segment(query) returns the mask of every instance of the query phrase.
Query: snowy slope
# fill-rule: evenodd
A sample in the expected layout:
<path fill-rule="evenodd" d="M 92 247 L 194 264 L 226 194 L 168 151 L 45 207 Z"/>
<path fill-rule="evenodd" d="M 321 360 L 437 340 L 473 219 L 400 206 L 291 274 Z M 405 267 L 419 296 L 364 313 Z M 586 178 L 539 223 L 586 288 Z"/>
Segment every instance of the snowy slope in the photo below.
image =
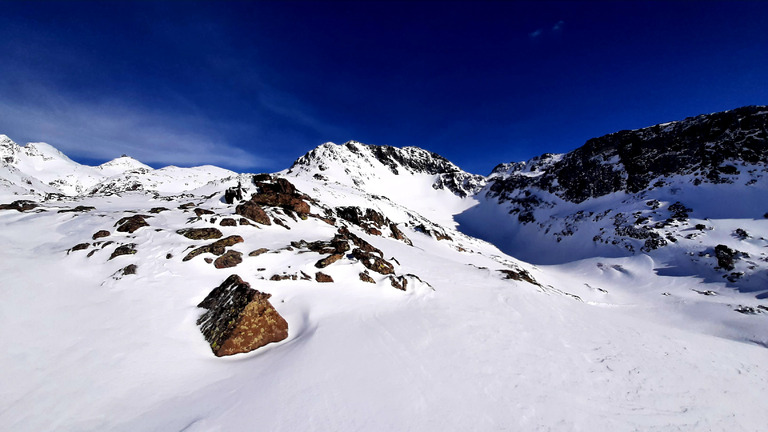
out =
<path fill-rule="evenodd" d="M 760 431 L 768 421 L 761 399 L 768 389 L 768 315 L 762 259 L 768 228 L 757 208 L 766 189 L 761 163 L 741 161 L 736 173 L 721 173 L 726 182 L 693 184 L 697 174 L 665 175 L 663 184 L 637 191 L 614 191 L 574 203 L 553 191 L 531 188 L 529 196 L 513 187 L 550 173 L 568 155 L 547 155 L 525 163 L 501 165 L 488 179 L 465 173 L 443 158 L 417 148 L 396 149 L 352 143 L 324 144 L 276 176 L 236 174 L 213 167 L 149 169 L 120 157 L 109 176 L 78 196 L 12 195 L 12 191 L 52 187 L 6 162 L 0 205 L 23 196 L 37 202 L 0 207 L 0 335 L 6 346 L 0 358 L 0 424 L 11 430 L 116 431 L 305 430 L 473 430 Z M 270 302 L 288 324 L 288 339 L 230 357 L 216 357 L 196 322 L 204 311 L 197 305 L 230 274 L 238 274 L 255 289 L 271 295 Z M 371 262 L 349 250 L 321 268 L 317 245 L 346 233 L 348 242 L 379 250 L 393 274 L 369 271 Z M 211 252 L 186 258 L 213 240 L 194 240 L 183 235 L 189 228 L 217 229 L 223 237 L 240 236 L 226 250 L 242 259 L 230 267 L 216 268 L 220 256 Z M 644 252 L 646 239 L 626 228 L 647 226 L 669 243 Z M 732 270 L 717 269 L 716 244 L 750 255 L 734 254 Z M 269 222 L 244 219 L 243 206 L 257 199 Z M 117 229 L 137 217 L 147 223 L 131 231 Z M 539 261 L 535 266 L 506 253 L 511 250 Z M 527 210 L 535 220 L 523 224 L 517 216 Z M 473 229 L 494 244 L 467 235 Z M 319 271 L 333 281 L 319 283 Z M 493 186 L 505 181 L 503 194 Z M 401 291 L 394 282 L 409 282 Z"/>
<path fill-rule="evenodd" d="M 450 162 L 438 155 L 416 147 L 397 148 L 385 146 L 373 146 L 351 141 L 342 145 L 327 142 L 298 159 L 291 168 L 281 173 L 304 186 L 321 185 L 316 192 L 322 195 L 323 199 L 343 206 L 348 194 L 365 195 L 364 200 L 371 201 L 370 195 L 385 197 L 435 222 L 449 226 L 453 225 L 452 216 L 475 204 L 472 197 L 486 182 L 482 176 L 466 173 Z M 340 187 L 345 193 L 334 199 L 332 191 Z"/>

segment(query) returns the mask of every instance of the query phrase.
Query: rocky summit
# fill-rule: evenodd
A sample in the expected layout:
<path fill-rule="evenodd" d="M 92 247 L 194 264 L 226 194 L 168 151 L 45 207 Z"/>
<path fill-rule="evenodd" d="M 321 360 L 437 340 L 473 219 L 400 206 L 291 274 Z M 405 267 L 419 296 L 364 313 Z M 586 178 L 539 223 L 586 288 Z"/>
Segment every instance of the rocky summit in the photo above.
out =
<path fill-rule="evenodd" d="M 8 428 L 36 430 L 206 430 L 252 416 L 252 407 L 259 407 L 258 428 L 268 430 L 338 429 L 339 422 L 322 422 L 329 411 L 340 416 L 366 413 L 374 423 L 347 423 L 361 429 L 521 429 L 560 430 L 566 425 L 579 429 L 676 430 L 762 430 L 768 417 L 758 404 L 768 389 L 765 357 L 768 335 L 768 107 L 751 106 L 598 137 L 566 154 L 543 154 L 528 161 L 500 163 L 488 176 L 468 173 L 441 156 L 421 148 L 368 145 L 356 142 L 322 144 L 277 173 L 237 173 L 212 166 L 152 168 L 126 156 L 95 167 L 79 164 L 46 143 L 18 144 L 0 135 L 0 229 L 2 289 L 0 328 L 6 329 L 7 354 L 0 357 L 7 406 L 0 419 Z M 463 422 L 465 412 L 485 413 Z"/>

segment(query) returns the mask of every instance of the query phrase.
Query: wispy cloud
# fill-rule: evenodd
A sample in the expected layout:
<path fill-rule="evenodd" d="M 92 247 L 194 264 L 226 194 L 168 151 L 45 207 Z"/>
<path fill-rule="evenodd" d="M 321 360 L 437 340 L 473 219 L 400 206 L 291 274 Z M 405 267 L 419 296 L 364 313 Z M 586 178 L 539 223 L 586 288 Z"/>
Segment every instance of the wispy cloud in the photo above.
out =
<path fill-rule="evenodd" d="M 38 89 L 36 96 L 28 101 L 0 100 L 0 132 L 19 142 L 34 141 L 45 141 L 72 157 L 107 160 L 126 154 L 146 163 L 157 165 L 173 164 L 186 166 L 208 164 L 237 168 L 254 168 L 267 165 L 268 161 L 230 143 L 217 133 L 217 126 L 211 121 L 198 115 L 157 112 L 117 101 L 99 102 L 67 99 L 53 92 Z"/>
<path fill-rule="evenodd" d="M 540 28 L 528 33 L 529 39 L 532 41 L 537 41 L 542 39 L 548 36 L 557 36 L 561 35 L 564 29 L 565 23 L 563 20 L 560 20 L 550 27 L 544 27 Z"/>

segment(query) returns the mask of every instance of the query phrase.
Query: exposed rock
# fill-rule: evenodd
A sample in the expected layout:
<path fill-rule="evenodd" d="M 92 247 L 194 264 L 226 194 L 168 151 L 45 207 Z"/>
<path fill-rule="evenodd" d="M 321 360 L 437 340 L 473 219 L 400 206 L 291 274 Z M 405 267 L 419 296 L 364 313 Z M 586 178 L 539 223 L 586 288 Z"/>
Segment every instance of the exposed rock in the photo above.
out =
<path fill-rule="evenodd" d="M 274 217 L 274 219 L 273 219 L 276 225 L 278 225 L 288 230 L 292 229 L 282 220 L 280 218 Z"/>
<path fill-rule="evenodd" d="M 267 252 L 269 252 L 269 249 L 265 248 L 259 248 L 249 253 L 249 256 L 253 257 L 258 256 Z"/>
<path fill-rule="evenodd" d="M 231 250 L 226 252 L 214 261 L 214 266 L 218 269 L 235 267 L 243 261 L 241 252 Z"/>
<path fill-rule="evenodd" d="M 195 249 L 185 256 L 182 261 L 187 261 L 203 253 L 210 253 L 219 256 L 226 252 L 226 248 L 235 244 L 243 242 L 242 236 L 232 235 L 219 240 L 211 244 L 202 246 Z"/>
<path fill-rule="evenodd" d="M 225 226 L 232 227 L 237 226 L 237 223 L 235 219 L 231 218 L 222 218 L 222 219 L 219 224 L 221 226 Z"/>
<path fill-rule="evenodd" d="M 182 210 L 186 210 L 192 208 L 196 206 L 196 204 L 192 202 L 188 202 L 190 203 L 183 204 L 178 207 L 178 208 Z"/>
<path fill-rule="evenodd" d="M 121 272 L 123 276 L 136 274 L 138 268 L 136 264 L 130 264 L 119 271 Z"/>
<path fill-rule="evenodd" d="M 229 188 L 225 191 L 224 198 L 225 203 L 232 204 L 236 201 L 243 201 L 243 195 L 244 191 L 239 181 L 236 187 Z"/>
<path fill-rule="evenodd" d="M 315 267 L 320 268 L 324 268 L 343 258 L 344 254 L 332 254 L 316 262 Z"/>
<path fill-rule="evenodd" d="M 18 200 L 8 204 L 0 204 L 0 210 L 15 210 L 19 212 L 23 212 L 31 210 L 39 206 L 38 204 L 32 201 L 26 200 Z"/>
<path fill-rule="evenodd" d="M 197 306 L 208 310 L 196 321 L 216 357 L 249 352 L 273 342 L 278 342 L 288 337 L 288 324 L 268 301 L 270 295 L 253 289 L 237 275 L 232 275 L 213 291 Z"/>
<path fill-rule="evenodd" d="M 501 273 L 505 275 L 505 279 L 509 279 L 519 281 L 524 281 L 530 283 L 534 285 L 541 286 L 526 270 L 522 269 L 511 270 L 505 269 L 497 270 Z"/>
<path fill-rule="evenodd" d="M 375 284 L 376 282 L 375 281 L 367 272 L 363 272 L 359 273 L 359 279 L 364 282 L 373 283 Z"/>
<path fill-rule="evenodd" d="M 315 280 L 318 282 L 323 283 L 330 283 L 334 282 L 333 278 L 330 276 L 324 273 L 320 272 L 316 272 L 315 276 Z"/>
<path fill-rule="evenodd" d="M 81 243 L 74 246 L 69 250 L 73 251 L 77 251 L 87 249 L 89 246 L 90 248 L 90 243 Z"/>
<path fill-rule="evenodd" d="M 270 277 L 271 282 L 272 281 L 293 280 L 297 280 L 298 276 L 294 274 L 292 275 L 284 274 L 280 275 L 276 274 Z"/>
<path fill-rule="evenodd" d="M 79 212 L 87 212 L 91 211 L 95 209 L 95 207 L 91 206 L 77 206 L 71 209 L 67 209 L 59 210 L 58 213 Z"/>
<path fill-rule="evenodd" d="M 151 216 L 139 215 L 133 215 L 133 216 L 121 218 L 115 225 L 117 227 L 117 231 L 121 232 L 125 232 L 132 233 L 142 227 L 149 226 L 145 219 Z"/>
<path fill-rule="evenodd" d="M 391 233 L 390 237 L 400 240 L 407 244 L 412 246 L 412 243 L 410 239 L 398 228 L 396 224 L 390 222 L 389 226 Z"/>
<path fill-rule="evenodd" d="M 176 232 L 190 239 L 195 240 L 220 239 L 223 235 L 219 229 L 208 227 L 206 228 L 190 228 L 178 230 Z"/>
<path fill-rule="evenodd" d="M 93 234 L 92 239 L 95 240 L 101 238 L 110 236 L 110 232 L 106 230 L 100 230 Z"/>
<path fill-rule="evenodd" d="M 718 244 L 715 248 L 715 255 L 717 259 L 718 263 L 718 267 L 729 271 L 734 269 L 734 259 L 736 256 L 736 251 L 733 250 L 722 244 Z"/>
<path fill-rule="evenodd" d="M 407 279 L 403 276 L 389 276 L 389 278 L 391 286 L 397 289 L 404 291 L 406 290 L 408 283 Z"/>
<path fill-rule="evenodd" d="M 305 195 L 297 193 L 295 186 L 287 180 L 282 178 L 278 178 L 274 179 L 268 175 L 262 174 L 254 177 L 254 184 L 260 188 L 258 192 L 252 195 L 250 201 L 256 204 L 278 207 L 291 210 L 300 215 L 306 215 L 310 213 L 310 208 L 308 203 L 303 200 L 310 198 Z"/>
<path fill-rule="evenodd" d="M 372 271 L 385 275 L 394 273 L 394 266 L 389 262 L 378 256 L 377 256 L 370 252 L 365 251 L 360 248 L 355 248 L 351 254 L 354 258 L 358 259 L 365 267 Z"/>
<path fill-rule="evenodd" d="M 194 211 L 195 215 L 199 217 L 206 215 L 214 214 L 214 212 L 210 210 L 206 209 L 199 208 L 195 208 Z"/>
<path fill-rule="evenodd" d="M 165 207 L 154 207 L 149 210 L 149 213 L 156 214 L 160 213 L 164 211 L 169 211 L 169 209 Z"/>
<path fill-rule="evenodd" d="M 741 228 L 737 228 L 734 232 L 734 236 L 741 240 L 745 240 L 751 237 L 747 231 Z"/>
<path fill-rule="evenodd" d="M 214 260 L 213 259 L 209 257 L 205 257 L 204 260 L 207 264 L 209 264 L 213 263 Z"/>
<path fill-rule="evenodd" d="M 135 249 L 136 245 L 131 243 L 132 244 L 127 244 L 119 246 L 114 250 L 109 259 L 110 260 L 118 256 L 136 254 L 137 250 Z"/>
<path fill-rule="evenodd" d="M 266 225 L 271 225 L 271 222 L 265 211 L 256 203 L 252 201 L 246 201 L 236 207 L 235 213 L 249 219 L 261 224 Z M 242 225 L 242 219 L 241 222 Z"/>

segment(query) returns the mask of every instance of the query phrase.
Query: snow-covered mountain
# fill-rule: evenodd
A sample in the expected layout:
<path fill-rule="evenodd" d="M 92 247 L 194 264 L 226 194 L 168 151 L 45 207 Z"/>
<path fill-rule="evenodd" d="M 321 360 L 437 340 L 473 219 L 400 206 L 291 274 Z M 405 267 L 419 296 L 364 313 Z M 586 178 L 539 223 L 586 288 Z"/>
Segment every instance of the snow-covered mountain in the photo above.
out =
<path fill-rule="evenodd" d="M 24 146 L 20 146 L 5 135 L 0 135 L 0 180 L 6 186 L 0 190 L 0 198 L 5 194 L 43 196 L 50 194 L 74 197 L 89 194 L 110 194 L 139 189 L 167 193 L 178 193 L 197 188 L 211 181 L 236 176 L 235 172 L 212 166 L 187 168 L 167 167 L 156 170 L 130 157 L 124 155 L 98 166 L 86 166 L 73 161 L 51 145 L 44 143 L 29 143 Z"/>
<path fill-rule="evenodd" d="M 766 295 L 768 219 L 764 219 L 767 108 L 750 107 L 597 138 L 571 153 L 500 165 L 487 177 L 466 173 L 441 156 L 418 148 L 326 143 L 299 158 L 289 169 L 273 174 L 240 174 L 214 167 L 153 169 L 125 156 L 94 168 L 80 165 L 46 144 L 19 146 L 3 135 L 0 141 L 0 335 L 6 346 L 0 361 L 0 423 L 15 430 L 501 430 L 761 430 L 768 420 L 760 402 L 768 389 L 768 305 Z"/>

